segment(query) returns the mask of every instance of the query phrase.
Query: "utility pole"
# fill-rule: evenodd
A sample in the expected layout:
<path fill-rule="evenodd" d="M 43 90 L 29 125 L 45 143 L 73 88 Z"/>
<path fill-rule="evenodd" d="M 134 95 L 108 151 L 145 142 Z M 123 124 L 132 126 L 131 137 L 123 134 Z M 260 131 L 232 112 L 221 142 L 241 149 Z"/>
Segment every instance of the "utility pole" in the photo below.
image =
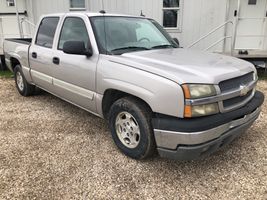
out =
<path fill-rule="evenodd" d="M 17 21 L 19 30 L 20 38 L 23 38 L 22 28 L 20 22 L 19 14 L 18 9 L 17 2 L 18 1 L 14 0 L 14 2 L 16 10 Z"/>

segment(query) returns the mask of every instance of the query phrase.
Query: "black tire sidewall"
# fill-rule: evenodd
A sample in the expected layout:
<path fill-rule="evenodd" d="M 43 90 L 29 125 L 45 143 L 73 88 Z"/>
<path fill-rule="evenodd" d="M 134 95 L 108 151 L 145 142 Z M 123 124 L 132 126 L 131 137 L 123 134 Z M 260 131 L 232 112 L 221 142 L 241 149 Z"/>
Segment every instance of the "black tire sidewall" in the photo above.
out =
<path fill-rule="evenodd" d="M 151 134 L 153 134 L 152 129 L 150 123 L 150 119 L 145 115 L 144 111 L 140 109 L 137 105 L 128 100 L 122 99 L 114 103 L 114 104 L 111 108 L 109 115 L 109 125 L 112 135 L 113 139 L 115 143 L 122 152 L 128 156 L 135 159 L 140 159 L 144 158 L 151 147 Z M 139 126 L 140 134 L 140 141 L 137 147 L 131 149 L 125 146 L 120 140 L 116 132 L 116 128 L 115 124 L 116 118 L 117 117 L 119 113 L 123 112 L 125 111 L 131 114 L 136 120 Z"/>
<path fill-rule="evenodd" d="M 5 61 L 5 57 L 4 56 L 0 56 L 1 63 L 0 64 L 0 70 L 2 71 L 7 70 Z"/>

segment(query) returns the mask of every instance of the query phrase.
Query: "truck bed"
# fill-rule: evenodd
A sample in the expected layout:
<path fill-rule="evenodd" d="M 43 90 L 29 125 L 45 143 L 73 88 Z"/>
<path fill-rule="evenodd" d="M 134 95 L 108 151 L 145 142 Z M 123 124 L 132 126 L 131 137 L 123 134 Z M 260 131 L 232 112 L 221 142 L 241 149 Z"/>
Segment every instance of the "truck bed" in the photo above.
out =
<path fill-rule="evenodd" d="M 5 61 L 8 68 L 12 71 L 13 71 L 13 69 L 11 63 L 10 57 L 12 57 L 20 61 L 20 64 L 25 68 L 29 68 L 28 57 L 28 51 L 30 47 L 32 39 L 30 38 L 10 38 L 4 40 L 4 45 Z M 18 54 L 19 56 L 19 57 L 17 56 Z"/>
<path fill-rule="evenodd" d="M 10 38 L 8 39 L 4 39 L 8 41 L 24 44 L 29 45 L 30 45 L 32 41 L 32 38 Z"/>

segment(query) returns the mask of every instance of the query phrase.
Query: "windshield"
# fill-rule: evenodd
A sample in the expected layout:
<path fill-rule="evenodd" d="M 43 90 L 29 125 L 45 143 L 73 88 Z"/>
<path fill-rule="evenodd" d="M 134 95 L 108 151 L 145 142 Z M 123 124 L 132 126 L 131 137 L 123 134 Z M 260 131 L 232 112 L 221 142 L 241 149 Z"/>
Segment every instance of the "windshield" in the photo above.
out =
<path fill-rule="evenodd" d="M 116 54 L 120 54 L 133 51 L 137 51 L 154 49 L 161 48 L 177 48 L 178 46 L 158 23 L 153 20 L 143 18 L 127 17 L 122 17 L 106 16 L 104 17 L 94 17 L 90 18 L 93 27 L 100 52 L 101 53 Z"/>

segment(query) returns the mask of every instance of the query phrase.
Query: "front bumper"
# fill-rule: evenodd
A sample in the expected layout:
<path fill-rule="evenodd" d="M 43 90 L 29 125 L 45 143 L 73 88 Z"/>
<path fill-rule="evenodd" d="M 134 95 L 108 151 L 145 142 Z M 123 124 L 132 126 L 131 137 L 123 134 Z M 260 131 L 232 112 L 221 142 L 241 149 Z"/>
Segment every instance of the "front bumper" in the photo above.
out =
<path fill-rule="evenodd" d="M 257 91 L 252 100 L 243 107 L 234 111 L 205 117 L 188 119 L 180 119 L 172 117 L 159 115 L 153 119 L 153 123 L 155 138 L 160 156 L 180 160 L 191 160 L 205 157 L 216 151 L 223 146 L 224 146 L 232 141 L 237 137 L 248 129 L 258 117 L 260 113 L 260 107 L 264 100 L 264 95 L 260 92 Z"/>

